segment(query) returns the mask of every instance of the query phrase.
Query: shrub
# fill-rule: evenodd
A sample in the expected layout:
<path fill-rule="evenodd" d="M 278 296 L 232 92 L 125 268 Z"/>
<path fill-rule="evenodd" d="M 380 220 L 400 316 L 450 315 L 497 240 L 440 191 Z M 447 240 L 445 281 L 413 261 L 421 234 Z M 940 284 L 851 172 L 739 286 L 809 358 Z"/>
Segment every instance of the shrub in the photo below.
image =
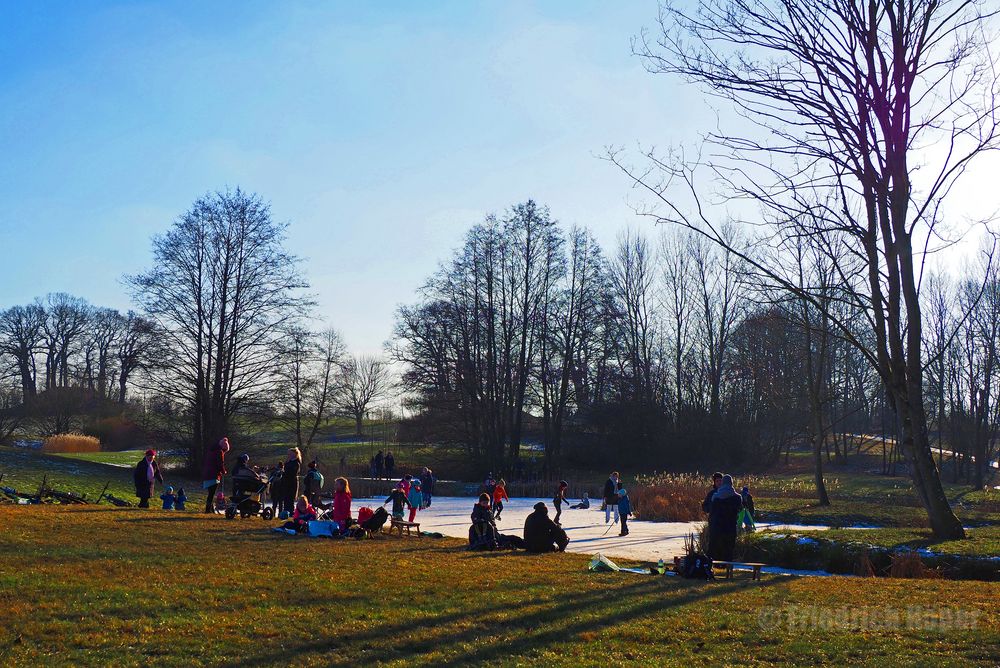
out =
<path fill-rule="evenodd" d="M 99 452 L 101 449 L 101 443 L 97 438 L 75 433 L 68 433 L 55 435 L 47 438 L 42 445 L 42 452 L 51 453 L 80 453 Z"/>

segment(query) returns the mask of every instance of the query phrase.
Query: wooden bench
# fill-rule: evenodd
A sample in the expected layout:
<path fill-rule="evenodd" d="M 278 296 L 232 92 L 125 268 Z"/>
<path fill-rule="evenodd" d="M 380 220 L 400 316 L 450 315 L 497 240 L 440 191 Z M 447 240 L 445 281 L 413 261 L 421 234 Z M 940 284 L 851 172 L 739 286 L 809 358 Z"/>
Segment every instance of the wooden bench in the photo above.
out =
<path fill-rule="evenodd" d="M 420 538 L 420 524 L 415 522 L 411 522 L 396 518 L 392 518 L 389 533 L 391 534 L 394 530 L 398 531 L 399 536 L 402 537 L 404 530 L 408 536 L 414 535 L 412 530 L 416 530 L 416 536 Z"/>
<path fill-rule="evenodd" d="M 752 572 L 752 580 L 760 580 L 761 568 L 767 564 L 747 562 L 713 561 L 713 568 L 725 569 L 725 579 L 732 579 L 734 567 L 739 567 L 742 569 L 750 569 Z"/>

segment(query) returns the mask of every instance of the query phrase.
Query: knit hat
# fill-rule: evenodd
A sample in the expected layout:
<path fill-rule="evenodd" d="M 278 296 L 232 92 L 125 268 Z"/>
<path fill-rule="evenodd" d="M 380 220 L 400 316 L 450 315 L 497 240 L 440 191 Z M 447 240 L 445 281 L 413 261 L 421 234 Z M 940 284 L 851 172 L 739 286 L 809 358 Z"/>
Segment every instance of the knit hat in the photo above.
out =
<path fill-rule="evenodd" d="M 547 507 L 544 502 L 539 502 L 534 505 L 534 510 L 543 512 L 547 514 Z"/>
<path fill-rule="evenodd" d="M 626 490 L 623 488 L 622 488 L 617 491 L 618 495 L 622 496 L 626 496 L 627 494 Z"/>
<path fill-rule="evenodd" d="M 250 458 L 248 454 L 245 453 L 240 456 L 240 462 L 244 463 L 248 462 Z"/>
<path fill-rule="evenodd" d="M 222 452 L 228 452 L 230 448 L 230 445 L 227 437 L 223 437 L 219 442 L 219 447 Z"/>
<path fill-rule="evenodd" d="M 749 493 L 749 489 L 748 486 L 744 485 L 742 489 L 742 492 L 747 493 Z"/>
<path fill-rule="evenodd" d="M 312 460 L 314 461 L 309 462 L 308 467 L 309 469 L 314 470 L 317 468 L 317 464 L 316 460 Z"/>
<path fill-rule="evenodd" d="M 410 481 L 412 486 L 420 487 L 422 483 L 420 479 L 418 478 L 414 478 Z"/>
<path fill-rule="evenodd" d="M 174 489 L 172 486 L 167 486 L 166 489 L 166 493 L 169 493 L 167 494 L 173 493 Z"/>
<path fill-rule="evenodd" d="M 145 451 L 145 456 L 151 456 L 155 457 L 157 453 L 156 452 L 156 451 L 152 449 L 149 449 Z"/>

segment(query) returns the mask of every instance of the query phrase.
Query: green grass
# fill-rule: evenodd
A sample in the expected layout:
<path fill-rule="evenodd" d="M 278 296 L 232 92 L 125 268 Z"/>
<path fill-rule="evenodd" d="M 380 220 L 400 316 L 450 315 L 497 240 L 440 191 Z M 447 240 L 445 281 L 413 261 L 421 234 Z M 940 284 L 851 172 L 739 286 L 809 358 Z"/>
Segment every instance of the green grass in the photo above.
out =
<path fill-rule="evenodd" d="M 891 549 L 919 549 L 924 548 L 936 554 L 969 556 L 976 557 L 993 557 L 1000 556 L 1000 525 L 969 529 L 965 540 L 935 541 L 929 529 L 898 528 L 870 529 L 832 529 L 828 531 L 806 532 L 794 532 L 798 535 L 843 542 L 858 542 Z"/>
<path fill-rule="evenodd" d="M 1000 662 L 997 628 L 1000 612 L 995 604 L 1000 585 L 977 582 L 909 581 L 765 576 L 763 582 L 737 581 L 706 583 L 619 573 L 589 574 L 585 555 L 468 554 L 455 540 L 334 541 L 271 535 L 258 520 L 233 521 L 187 513 L 90 508 L 19 508 L 0 506 L 0 613 L 0 665 L 393 665 L 397 666 L 520 665 L 837 665 L 979 665 Z M 974 629 L 823 628 L 827 616 L 864 609 L 879 620 L 914 606 L 955 608 L 979 615 Z M 789 610 L 805 611 L 820 621 L 819 628 L 802 628 L 774 622 Z"/>

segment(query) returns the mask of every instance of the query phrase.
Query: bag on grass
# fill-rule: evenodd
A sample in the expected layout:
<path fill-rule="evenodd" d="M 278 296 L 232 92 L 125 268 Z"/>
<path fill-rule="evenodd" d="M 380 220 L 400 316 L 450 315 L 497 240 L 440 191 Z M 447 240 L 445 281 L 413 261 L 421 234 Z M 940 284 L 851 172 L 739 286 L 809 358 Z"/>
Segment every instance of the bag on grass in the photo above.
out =
<path fill-rule="evenodd" d="M 367 531 L 371 531 L 373 532 L 381 530 L 390 517 L 384 507 L 378 507 L 373 513 L 371 517 L 360 523 L 360 526 Z"/>
<path fill-rule="evenodd" d="M 712 569 L 712 559 L 701 553 L 693 552 L 685 556 L 682 561 L 681 568 L 681 573 L 682 577 L 690 579 L 714 580 L 714 575 Z"/>
<path fill-rule="evenodd" d="M 358 513 L 358 523 L 362 524 L 373 516 L 374 512 L 371 507 L 366 506 L 359 508 Z"/>

